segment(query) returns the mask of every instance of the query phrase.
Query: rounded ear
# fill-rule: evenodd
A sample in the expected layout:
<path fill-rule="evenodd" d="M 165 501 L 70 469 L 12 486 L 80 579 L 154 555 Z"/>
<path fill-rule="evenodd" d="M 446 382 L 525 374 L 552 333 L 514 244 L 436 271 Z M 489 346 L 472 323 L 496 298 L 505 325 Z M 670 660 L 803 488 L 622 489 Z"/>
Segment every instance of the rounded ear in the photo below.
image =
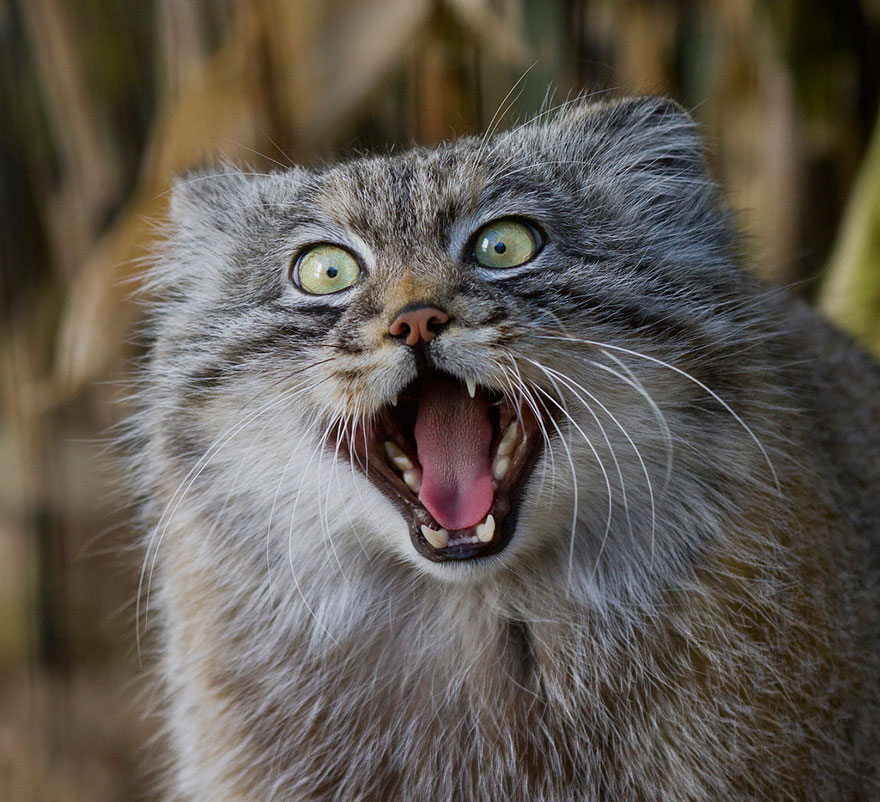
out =
<path fill-rule="evenodd" d="M 639 97 L 620 102 L 611 109 L 605 120 L 608 131 L 616 131 L 622 139 L 642 148 L 647 158 L 642 161 L 643 166 L 650 166 L 660 170 L 695 170 L 702 174 L 704 170 L 702 151 L 703 147 L 697 124 L 685 109 L 675 101 L 662 97 Z"/>
<path fill-rule="evenodd" d="M 255 179 L 250 173 L 231 165 L 223 165 L 218 168 L 208 168 L 196 170 L 174 179 L 170 195 L 169 216 L 172 223 L 176 228 L 181 229 L 191 226 L 209 224 L 215 227 L 222 227 L 224 214 L 241 206 L 250 186 Z"/>
<path fill-rule="evenodd" d="M 701 141 L 697 124 L 682 106 L 667 97 L 645 96 L 593 103 L 587 102 L 560 116 L 557 122 L 559 134 L 567 140 L 568 146 L 576 148 L 594 164 L 616 165 L 618 174 L 628 171 L 705 175 Z"/>
<path fill-rule="evenodd" d="M 598 104 L 597 110 L 604 113 L 607 124 L 622 128 L 647 132 L 658 128 L 662 130 L 672 125 L 696 130 L 696 123 L 683 106 L 673 99 L 662 96 L 637 96 Z"/>
<path fill-rule="evenodd" d="M 171 189 L 167 223 L 164 227 L 164 236 L 156 250 L 157 258 L 152 265 L 151 280 L 154 286 L 164 291 L 185 289 L 206 276 L 215 280 L 223 270 L 229 254 L 234 249 L 236 233 L 242 231 L 241 211 L 252 204 L 258 188 L 259 177 L 247 171 L 225 163 L 219 167 L 198 169 L 174 179 Z"/>
<path fill-rule="evenodd" d="M 729 222 L 719 190 L 706 165 L 698 125 L 677 102 L 661 97 L 638 97 L 629 99 L 587 104 L 567 111 L 553 123 L 556 127 L 550 135 L 553 151 L 562 150 L 586 203 L 607 209 L 618 222 L 656 243 L 666 242 L 680 256 L 688 247 L 691 254 L 707 254 L 732 241 Z"/>

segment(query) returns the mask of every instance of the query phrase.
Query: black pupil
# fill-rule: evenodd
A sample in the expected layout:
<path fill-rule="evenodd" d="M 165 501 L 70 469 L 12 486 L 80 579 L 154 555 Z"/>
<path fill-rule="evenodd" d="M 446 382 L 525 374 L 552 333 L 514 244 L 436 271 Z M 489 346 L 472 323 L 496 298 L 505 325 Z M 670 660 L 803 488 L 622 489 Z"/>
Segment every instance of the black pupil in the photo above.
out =
<path fill-rule="evenodd" d="M 503 242 L 499 242 L 494 245 L 494 249 L 497 254 L 503 254 L 506 250 L 506 246 Z"/>
<path fill-rule="evenodd" d="M 331 266 L 326 269 L 326 275 L 330 278 L 335 278 L 338 273 L 338 268 Z"/>

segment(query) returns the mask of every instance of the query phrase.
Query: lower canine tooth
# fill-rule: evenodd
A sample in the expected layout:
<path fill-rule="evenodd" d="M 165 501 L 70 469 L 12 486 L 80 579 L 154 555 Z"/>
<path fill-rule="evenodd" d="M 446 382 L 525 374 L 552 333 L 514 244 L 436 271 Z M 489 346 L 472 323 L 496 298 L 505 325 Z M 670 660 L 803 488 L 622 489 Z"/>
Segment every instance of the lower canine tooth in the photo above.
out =
<path fill-rule="evenodd" d="M 403 471 L 403 480 L 414 493 L 419 493 L 421 486 L 419 471 L 413 469 Z"/>
<path fill-rule="evenodd" d="M 466 380 L 466 384 L 469 396 L 473 399 L 475 397 L 476 389 L 476 381 L 469 379 Z"/>
<path fill-rule="evenodd" d="M 511 461 L 509 457 L 505 456 L 499 456 L 496 460 L 493 469 L 493 475 L 496 480 L 502 480 L 510 468 Z"/>
<path fill-rule="evenodd" d="M 484 523 L 477 526 L 476 531 L 477 536 L 480 542 L 487 543 L 493 539 L 495 531 L 495 521 L 493 515 L 489 514 Z"/>
<path fill-rule="evenodd" d="M 444 529 L 434 530 L 426 525 L 421 525 L 421 532 L 430 545 L 436 549 L 441 549 L 447 547 L 449 540 L 448 531 Z"/>

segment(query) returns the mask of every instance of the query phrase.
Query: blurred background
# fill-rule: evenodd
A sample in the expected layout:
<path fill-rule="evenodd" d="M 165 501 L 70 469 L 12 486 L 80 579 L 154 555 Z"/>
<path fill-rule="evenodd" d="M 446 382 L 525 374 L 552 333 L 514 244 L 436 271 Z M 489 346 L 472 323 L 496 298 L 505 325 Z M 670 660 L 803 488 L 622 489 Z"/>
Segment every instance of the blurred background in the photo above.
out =
<path fill-rule="evenodd" d="M 141 557 L 123 491 L 124 469 L 110 446 L 114 424 L 124 416 L 140 308 L 131 299 L 173 175 L 222 157 L 260 169 L 276 169 L 483 131 L 494 120 L 504 128 L 578 92 L 670 94 L 692 110 L 708 138 L 712 167 L 736 209 L 756 272 L 819 305 L 868 347 L 880 352 L 880 0 L 681 0 L 41 0 L 0 0 L 0 588 L 0 800 L 108 802 L 154 798 L 148 665 L 138 659 L 133 608 Z"/>

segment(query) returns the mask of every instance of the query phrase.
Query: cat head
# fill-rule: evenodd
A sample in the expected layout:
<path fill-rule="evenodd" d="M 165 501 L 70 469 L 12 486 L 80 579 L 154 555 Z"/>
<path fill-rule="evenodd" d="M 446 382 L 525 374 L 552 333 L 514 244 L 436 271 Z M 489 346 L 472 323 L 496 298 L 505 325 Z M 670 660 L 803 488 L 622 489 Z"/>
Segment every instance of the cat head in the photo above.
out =
<path fill-rule="evenodd" d="M 227 169 L 186 177 L 173 189 L 170 236 L 154 273 L 154 345 L 145 397 L 151 434 L 152 485 L 167 507 L 159 526 L 180 506 L 214 523 L 213 537 L 235 537 L 237 546 L 307 560 L 341 566 L 369 558 L 401 562 L 444 579 L 478 582 L 493 574 L 548 566 L 595 581 L 606 571 L 627 574 L 695 547 L 687 521 L 712 519 L 720 487 L 732 471 L 754 471 L 764 455 L 751 427 L 733 408 L 756 389 L 751 354 L 737 348 L 755 314 L 743 312 L 752 284 L 734 265 L 734 241 L 715 186 L 705 172 L 696 125 L 670 100 L 642 98 L 595 104 L 580 102 L 501 134 L 312 170 L 299 168 L 263 175 Z"/>

